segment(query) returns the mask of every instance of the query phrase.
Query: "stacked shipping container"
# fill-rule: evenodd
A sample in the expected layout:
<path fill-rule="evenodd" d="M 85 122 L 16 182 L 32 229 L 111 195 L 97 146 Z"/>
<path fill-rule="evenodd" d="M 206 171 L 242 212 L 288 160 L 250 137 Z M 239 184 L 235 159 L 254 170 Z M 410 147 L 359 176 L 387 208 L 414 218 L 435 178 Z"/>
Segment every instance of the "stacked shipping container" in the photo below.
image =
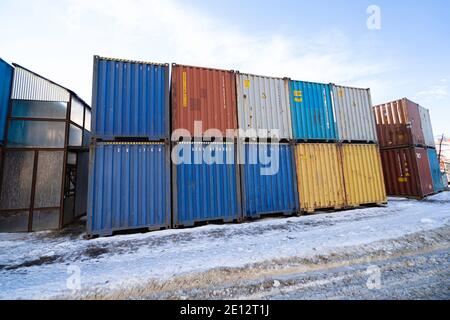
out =
<path fill-rule="evenodd" d="M 88 232 L 89 236 L 108 235 L 118 231 L 146 228 L 151 230 L 170 227 L 171 198 L 170 191 L 170 120 L 169 97 L 169 65 L 127 60 L 105 58 L 94 56 L 93 95 L 93 140 L 90 147 L 88 213 Z"/>
<path fill-rule="evenodd" d="M 406 98 L 375 106 L 374 111 L 377 127 L 377 132 L 381 147 L 383 170 L 388 195 L 421 198 L 443 190 L 439 162 L 437 158 L 429 111 L 416 103 Z"/>
<path fill-rule="evenodd" d="M 318 209 L 330 208 L 337 209 L 368 204 L 381 204 L 386 202 L 386 196 L 384 190 L 379 151 L 376 142 L 375 124 L 372 112 L 370 93 L 369 89 L 361 89 L 325 84 L 296 81 L 290 81 L 290 94 L 292 125 L 294 134 L 297 178 L 301 211 L 312 212 Z"/>

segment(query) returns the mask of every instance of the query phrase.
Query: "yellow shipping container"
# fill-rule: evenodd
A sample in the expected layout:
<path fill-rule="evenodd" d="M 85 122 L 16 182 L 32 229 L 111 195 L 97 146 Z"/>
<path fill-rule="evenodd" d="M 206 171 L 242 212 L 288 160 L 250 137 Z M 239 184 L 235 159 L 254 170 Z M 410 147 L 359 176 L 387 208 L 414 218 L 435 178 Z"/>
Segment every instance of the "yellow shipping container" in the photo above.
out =
<path fill-rule="evenodd" d="M 299 144 L 295 146 L 296 169 L 300 204 L 301 211 L 313 212 L 317 209 L 330 208 L 339 209 L 345 207 L 345 192 L 340 155 L 336 144 L 324 144 L 314 143 L 312 144 Z"/>
<path fill-rule="evenodd" d="M 377 145 L 355 144 L 344 144 L 341 148 L 341 153 L 345 186 L 347 203 L 350 206 L 356 207 L 363 204 L 382 204 L 387 202 L 387 198 L 385 188 L 380 155 Z"/>

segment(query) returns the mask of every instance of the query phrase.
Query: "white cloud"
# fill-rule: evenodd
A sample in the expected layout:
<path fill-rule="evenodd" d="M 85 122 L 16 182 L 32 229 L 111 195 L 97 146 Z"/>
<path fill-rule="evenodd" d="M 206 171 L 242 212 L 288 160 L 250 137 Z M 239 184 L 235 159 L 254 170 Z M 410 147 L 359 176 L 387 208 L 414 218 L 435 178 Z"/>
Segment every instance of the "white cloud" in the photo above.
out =
<path fill-rule="evenodd" d="M 252 73 L 283 77 L 288 76 L 296 79 L 351 84 L 358 80 L 362 82 L 391 68 L 389 63 L 375 62 L 363 45 L 359 46 L 338 30 L 332 30 L 326 34 L 310 35 L 309 31 L 298 31 L 295 36 L 267 32 L 261 33 L 254 30 L 244 30 L 232 25 L 218 17 L 211 16 L 190 6 L 184 2 L 172 0 L 162 1 L 133 0 L 124 5 L 122 1 L 99 0 L 67 0 L 66 10 L 57 19 L 65 26 L 69 37 L 82 44 L 76 51 L 86 53 L 125 58 L 163 62 L 173 62 L 237 70 Z M 77 85 L 83 93 L 91 92 L 86 87 L 86 81 L 79 80 Z M 72 69 L 91 71 L 91 65 L 80 65 Z M 84 63 L 91 60 L 84 59 Z"/>
<path fill-rule="evenodd" d="M 443 99 L 447 98 L 449 95 L 449 85 L 445 84 L 436 84 L 438 85 L 433 85 L 428 88 L 429 89 L 423 90 L 418 92 L 415 98 L 430 99 L 436 100 Z M 445 83 L 445 80 L 440 82 Z"/>

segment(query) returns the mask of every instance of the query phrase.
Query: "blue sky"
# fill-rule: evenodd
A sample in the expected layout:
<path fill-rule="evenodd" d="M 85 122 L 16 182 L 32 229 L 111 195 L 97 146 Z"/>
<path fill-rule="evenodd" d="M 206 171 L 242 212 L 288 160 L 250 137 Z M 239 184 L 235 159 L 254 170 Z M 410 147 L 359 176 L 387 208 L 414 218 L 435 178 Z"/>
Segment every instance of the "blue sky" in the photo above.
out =
<path fill-rule="evenodd" d="M 371 88 L 374 104 L 407 96 L 430 109 L 435 133 L 450 135 L 450 0 L 413 1 L 399 0 L 285 1 L 230 0 L 226 1 L 178 0 L 153 1 L 133 0 L 124 5 L 125 1 L 103 0 L 1 0 L 0 5 L 0 26 L 2 37 L 0 56 L 6 60 L 24 65 L 76 91 L 87 101 L 91 100 L 92 55 L 99 55 L 160 62 L 173 62 L 218 67 L 274 76 L 288 76 L 294 79 L 327 82 Z M 366 23 L 370 15 L 366 12 L 368 5 L 377 5 L 381 10 L 381 30 L 368 30 Z"/>

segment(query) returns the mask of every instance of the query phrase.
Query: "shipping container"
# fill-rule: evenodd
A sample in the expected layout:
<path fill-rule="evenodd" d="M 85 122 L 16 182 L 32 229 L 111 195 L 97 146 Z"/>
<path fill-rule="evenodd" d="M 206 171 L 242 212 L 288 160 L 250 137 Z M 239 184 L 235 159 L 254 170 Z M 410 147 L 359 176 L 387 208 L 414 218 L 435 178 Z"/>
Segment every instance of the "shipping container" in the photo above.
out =
<path fill-rule="evenodd" d="M 374 107 L 374 112 L 376 121 L 379 143 L 381 148 L 396 148 L 404 146 L 421 146 L 425 145 L 425 140 L 421 124 L 421 118 L 419 110 L 419 105 L 405 98 L 403 99 L 394 101 L 379 105 Z"/>
<path fill-rule="evenodd" d="M 0 146 L 4 144 L 6 126 L 8 114 L 9 105 L 9 101 L 11 93 L 11 89 L 14 69 L 13 67 L 0 58 Z"/>
<path fill-rule="evenodd" d="M 442 180 L 439 161 L 436 150 L 432 148 L 428 148 L 427 151 L 428 158 L 429 162 L 433 185 L 433 189 L 435 193 L 439 192 L 444 190 L 444 186 L 442 182 Z"/>
<path fill-rule="evenodd" d="M 421 125 L 424 137 L 425 146 L 435 148 L 435 144 L 433 131 L 431 121 L 429 110 L 423 107 L 419 106 L 419 110 L 421 121 Z"/>
<path fill-rule="evenodd" d="M 448 187 L 449 183 L 448 176 L 446 172 L 442 172 L 441 175 L 442 179 L 442 183 L 445 191 Z"/>
<path fill-rule="evenodd" d="M 143 138 L 153 141 L 170 139 L 169 72 L 169 65 L 137 61 L 106 58 L 95 56 L 94 60 L 92 114 L 93 121 L 92 128 L 94 137 L 109 140 L 124 138 Z"/>
<path fill-rule="evenodd" d="M 337 125 L 338 138 L 340 141 L 353 142 L 377 142 L 376 126 L 372 108 L 370 89 L 363 89 L 340 86 L 331 84 L 334 109 Z"/>
<path fill-rule="evenodd" d="M 240 133 L 240 138 L 275 138 L 281 140 L 288 140 L 292 139 L 291 115 L 289 105 L 289 81 L 284 79 L 246 74 L 236 73 L 237 98 L 238 118 Z"/>
<path fill-rule="evenodd" d="M 292 124 L 293 137 L 295 140 L 312 141 L 316 140 L 332 141 L 337 140 L 336 123 L 332 102 L 331 93 L 331 86 L 326 84 L 298 81 L 290 81 L 290 101 Z"/>
<path fill-rule="evenodd" d="M 138 229 L 144 229 L 154 230 L 170 227 L 171 198 L 170 191 L 170 150 L 164 143 L 127 143 L 113 142 L 103 143 L 91 144 L 89 164 L 88 208 L 87 225 L 87 233 L 91 236 L 107 236 L 119 231 Z"/>
<path fill-rule="evenodd" d="M 239 174 L 239 166 L 237 162 L 236 149 L 234 143 L 205 143 L 196 142 L 194 143 L 183 143 L 175 144 L 172 156 L 174 161 L 173 168 L 173 226 L 177 228 L 181 226 L 192 226 L 199 222 L 216 221 L 229 222 L 242 220 L 240 183 Z"/>
<path fill-rule="evenodd" d="M 377 145 L 367 144 L 343 144 L 341 147 L 341 153 L 343 170 L 344 184 L 346 192 L 346 200 L 348 206 L 355 207 L 365 204 L 383 204 L 387 202 L 386 192 L 385 187 L 379 149 Z"/>
<path fill-rule="evenodd" d="M 323 209 L 327 208 L 340 209 L 346 206 L 345 192 L 341 158 L 337 144 L 312 143 L 307 144 L 296 144 L 295 149 L 296 168 L 299 196 L 301 210 L 311 213 L 318 209 Z"/>
<path fill-rule="evenodd" d="M 179 137 L 220 137 L 235 138 L 237 129 L 236 81 L 234 71 L 229 71 L 214 69 L 173 64 L 172 69 L 172 120 L 173 126 L 172 128 Z M 232 131 L 227 134 L 227 129 Z M 196 126 L 197 130 L 193 130 Z"/>
<path fill-rule="evenodd" d="M 386 186 L 387 194 L 391 196 L 398 196 L 418 198 L 422 198 L 433 193 L 433 185 L 427 152 L 424 148 L 412 147 L 389 149 L 381 150 L 381 154 L 383 170 Z"/>
<path fill-rule="evenodd" d="M 241 173 L 242 193 L 243 213 L 246 217 L 253 218 L 259 218 L 261 215 L 282 213 L 287 215 L 297 213 L 299 209 L 296 178 L 294 162 L 293 146 L 289 144 L 246 143 L 239 146 L 240 158 L 242 161 Z"/>

